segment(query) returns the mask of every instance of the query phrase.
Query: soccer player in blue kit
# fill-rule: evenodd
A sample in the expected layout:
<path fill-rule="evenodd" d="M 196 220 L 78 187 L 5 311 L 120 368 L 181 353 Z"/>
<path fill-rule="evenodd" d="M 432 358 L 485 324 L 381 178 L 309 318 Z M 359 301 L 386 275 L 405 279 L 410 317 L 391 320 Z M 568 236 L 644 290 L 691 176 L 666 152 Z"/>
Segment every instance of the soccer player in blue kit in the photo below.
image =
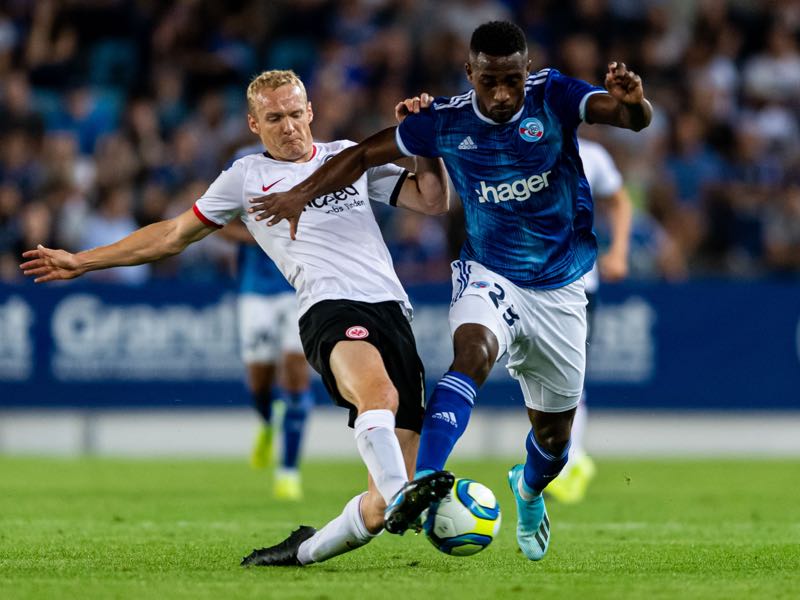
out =
<path fill-rule="evenodd" d="M 284 400 L 285 408 L 282 420 L 282 453 L 274 477 L 274 494 L 277 499 L 296 500 L 302 496 L 300 476 L 298 467 L 303 433 L 307 416 L 314 402 L 310 386 L 309 367 L 303 352 L 299 331 L 297 302 L 294 291 L 274 264 L 256 244 L 241 244 L 239 264 L 239 326 L 243 357 L 248 373 L 248 384 L 254 405 L 262 421 L 250 459 L 253 468 L 266 468 L 272 461 L 274 383 L 279 383 L 279 396 Z"/>
<path fill-rule="evenodd" d="M 367 169 L 408 155 L 441 156 L 464 206 L 467 236 L 459 260 L 453 263 L 453 294 L 449 317 L 455 356 L 449 371 L 440 380 L 427 404 L 416 468 L 418 476 L 441 469 L 467 424 L 478 391 L 498 358 L 508 355 L 507 369 L 520 383 L 532 429 L 525 442 L 527 460 L 511 469 L 508 477 L 518 510 L 517 540 L 529 560 L 542 560 L 550 543 L 550 524 L 541 492 L 567 462 L 572 420 L 582 392 L 586 354 L 586 298 L 583 276 L 593 267 L 597 254 L 591 193 L 579 157 L 576 129 L 581 122 L 601 123 L 638 131 L 649 124 L 653 110 L 644 96 L 641 78 L 621 63 L 609 62 L 604 89 L 545 68 L 531 75 L 526 40 L 520 28 L 510 22 L 485 22 L 473 32 L 466 72 L 473 89 L 456 97 L 435 99 L 428 109 L 425 97 L 406 101 L 411 113 L 398 127 L 386 129 L 340 154 L 290 191 L 255 199 L 250 210 L 272 225 L 288 218 L 294 236 L 302 209 L 309 199 L 347 184 Z"/>

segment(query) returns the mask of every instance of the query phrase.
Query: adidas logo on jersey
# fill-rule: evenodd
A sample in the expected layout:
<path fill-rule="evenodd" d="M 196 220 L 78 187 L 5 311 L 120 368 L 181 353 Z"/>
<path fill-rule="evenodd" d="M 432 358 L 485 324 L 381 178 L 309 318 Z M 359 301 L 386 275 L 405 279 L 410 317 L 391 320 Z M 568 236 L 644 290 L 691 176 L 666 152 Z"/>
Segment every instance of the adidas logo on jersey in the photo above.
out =
<path fill-rule="evenodd" d="M 439 412 L 434 414 L 431 418 L 436 419 L 442 420 L 446 422 L 455 427 L 458 427 L 457 422 L 455 414 L 452 412 Z"/>
<path fill-rule="evenodd" d="M 464 138 L 457 148 L 460 150 L 472 150 L 477 149 L 477 146 L 472 139 L 471 136 L 466 136 L 468 137 Z"/>
<path fill-rule="evenodd" d="M 523 201 L 528 199 L 534 194 L 550 186 L 549 185 L 548 177 L 552 171 L 547 171 L 540 174 L 534 175 L 527 178 L 521 178 L 510 183 L 503 183 L 495 186 L 487 185 L 485 181 L 480 181 L 480 189 L 475 190 L 478 194 L 478 199 L 480 203 L 490 202 L 495 203 L 503 202 L 511 200 Z"/>

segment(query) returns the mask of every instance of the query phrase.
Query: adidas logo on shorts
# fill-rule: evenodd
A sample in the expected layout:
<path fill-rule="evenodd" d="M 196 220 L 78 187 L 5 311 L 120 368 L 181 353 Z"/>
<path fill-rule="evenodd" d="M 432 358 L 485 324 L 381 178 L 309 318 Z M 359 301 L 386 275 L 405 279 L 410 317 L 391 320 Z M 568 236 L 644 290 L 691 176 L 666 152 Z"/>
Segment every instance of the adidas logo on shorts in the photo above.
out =
<path fill-rule="evenodd" d="M 455 414 L 452 412 L 439 412 L 434 414 L 431 418 L 434 419 L 439 419 L 444 421 L 457 428 L 457 422 Z"/>

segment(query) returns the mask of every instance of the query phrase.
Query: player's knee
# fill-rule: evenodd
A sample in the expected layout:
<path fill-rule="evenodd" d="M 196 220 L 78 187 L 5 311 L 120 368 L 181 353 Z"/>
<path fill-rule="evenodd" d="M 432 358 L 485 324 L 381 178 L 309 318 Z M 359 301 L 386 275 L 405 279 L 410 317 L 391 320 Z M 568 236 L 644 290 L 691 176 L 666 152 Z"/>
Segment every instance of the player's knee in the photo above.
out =
<path fill-rule="evenodd" d="M 387 381 L 378 383 L 367 388 L 359 391 L 356 397 L 356 402 L 360 412 L 371 410 L 388 410 L 396 415 L 399 404 L 399 398 L 398 393 L 391 381 Z"/>
<path fill-rule="evenodd" d="M 297 392 L 302 391 L 308 388 L 309 382 L 308 365 L 303 355 L 288 354 L 284 360 L 284 376 L 286 389 L 290 392 Z"/>
<path fill-rule="evenodd" d="M 381 386 L 380 391 L 376 393 L 375 402 L 375 408 L 389 410 L 394 414 L 396 414 L 399 406 L 399 396 L 395 387 L 389 382 Z"/>
<path fill-rule="evenodd" d="M 477 385 L 482 385 L 488 376 L 498 356 L 499 348 L 498 340 L 488 328 L 478 324 L 462 324 L 456 331 L 454 337 L 454 361 L 451 369 L 465 374 L 472 378 Z"/>
<path fill-rule="evenodd" d="M 482 340 L 472 340 L 456 346 L 455 357 L 451 369 L 467 375 L 473 379 L 478 385 L 482 384 L 486 379 L 493 366 L 496 353 L 493 354 L 489 345 Z"/>
<path fill-rule="evenodd" d="M 569 423 L 562 424 L 560 423 L 554 423 L 541 428 L 535 432 L 536 441 L 541 449 L 553 456 L 561 456 L 569 443 L 570 439 L 570 428 Z"/>

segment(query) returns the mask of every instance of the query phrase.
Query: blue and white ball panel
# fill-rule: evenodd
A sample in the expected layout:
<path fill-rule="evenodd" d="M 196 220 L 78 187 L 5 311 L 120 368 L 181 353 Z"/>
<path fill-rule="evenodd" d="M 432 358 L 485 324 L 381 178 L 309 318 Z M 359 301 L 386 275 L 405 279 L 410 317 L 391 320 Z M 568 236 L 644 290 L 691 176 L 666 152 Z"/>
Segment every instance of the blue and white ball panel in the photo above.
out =
<path fill-rule="evenodd" d="M 423 528 L 429 540 L 441 552 L 456 556 L 468 556 L 481 551 L 490 544 L 499 531 L 501 520 L 500 506 L 491 490 L 482 484 L 469 479 L 457 479 L 450 493 L 436 506 L 430 509 Z"/>

